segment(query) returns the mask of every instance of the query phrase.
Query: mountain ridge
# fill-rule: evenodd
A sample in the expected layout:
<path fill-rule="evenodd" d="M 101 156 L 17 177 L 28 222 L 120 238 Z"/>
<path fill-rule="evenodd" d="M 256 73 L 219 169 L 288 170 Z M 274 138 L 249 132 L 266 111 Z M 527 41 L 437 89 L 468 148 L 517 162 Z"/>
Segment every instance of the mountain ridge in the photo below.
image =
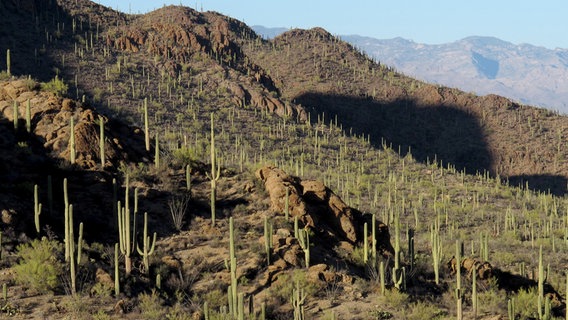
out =
<path fill-rule="evenodd" d="M 388 39 L 377 39 L 369 36 L 353 35 L 342 35 L 340 37 L 379 61 L 395 68 L 399 71 L 422 80 L 481 94 L 496 94 L 505 96 L 525 104 L 540 106 L 564 113 L 568 112 L 568 84 L 565 80 L 568 76 L 567 49 L 559 48 L 551 49 L 526 43 L 516 44 L 491 36 L 470 36 L 452 42 L 439 44 L 424 44 L 400 37 Z M 282 31 L 282 28 L 255 27 L 258 32 L 270 38 Z"/>

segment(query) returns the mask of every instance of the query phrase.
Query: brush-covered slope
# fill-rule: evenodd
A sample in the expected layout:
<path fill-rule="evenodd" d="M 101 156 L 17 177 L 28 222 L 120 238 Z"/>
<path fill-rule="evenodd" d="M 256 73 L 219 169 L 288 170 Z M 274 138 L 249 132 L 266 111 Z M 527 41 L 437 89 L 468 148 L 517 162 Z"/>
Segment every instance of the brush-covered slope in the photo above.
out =
<path fill-rule="evenodd" d="M 271 42 L 258 46 L 247 52 L 256 59 L 257 63 L 275 75 L 275 82 L 280 85 L 283 96 L 319 113 L 326 113 L 328 121 L 337 116 L 344 128 L 351 128 L 359 134 L 369 134 L 373 145 L 391 144 L 405 154 L 409 149 L 415 157 L 423 162 L 437 160 L 454 165 L 469 172 L 486 171 L 515 181 L 529 181 L 529 186 L 564 193 L 568 168 L 565 161 L 567 151 L 562 142 L 566 136 L 567 118 L 546 110 L 520 105 L 504 98 L 493 95 L 480 97 L 456 90 L 423 83 L 401 75 L 383 65 L 377 64 L 360 54 L 349 45 L 321 29 L 308 30 L 293 30 L 279 36 Z"/>
<path fill-rule="evenodd" d="M 120 318 L 203 318 L 206 301 L 212 317 L 220 315 L 228 303 L 227 290 L 232 281 L 229 269 L 229 217 L 235 221 L 237 289 L 258 316 L 264 301 L 268 318 L 290 319 L 295 315 L 290 299 L 297 283 L 307 295 L 303 305 L 308 318 L 324 319 L 331 317 L 358 319 L 389 317 L 418 319 L 455 316 L 453 264 L 440 267 L 440 282 L 435 282 L 431 240 L 438 236 L 441 254 L 438 261 L 444 266 L 454 254 L 457 240 L 463 242 L 467 257 L 489 261 L 479 273 L 480 318 L 499 317 L 507 312 L 507 299 L 536 302 L 529 270 L 537 268 L 539 245 L 551 267 L 545 292 L 552 294 L 554 315 L 564 315 L 563 291 L 565 255 L 555 254 L 565 249 L 567 198 L 510 187 L 483 171 L 526 177 L 535 174 L 549 182 L 550 176 L 562 176 L 562 160 L 555 171 L 547 166 L 554 158 L 536 159 L 534 153 L 550 148 L 562 156 L 564 149 L 557 144 L 563 118 L 496 97 L 477 97 L 415 81 L 372 62 L 322 29 L 290 31 L 271 42 L 262 41 L 242 22 L 217 14 L 172 5 L 145 15 L 124 15 L 83 0 L 47 2 L 52 7 L 28 11 L 13 1 L 1 1 L 2 13 L 24 26 L 28 12 L 37 12 L 37 23 L 28 34 L 5 32 L 13 40 L 29 36 L 41 59 L 19 60 L 20 55 L 12 55 L 13 77 L 3 72 L 1 132 L 2 181 L 11 181 L 2 187 L 2 228 L 5 232 L 1 279 L 10 285 L 6 309 L 22 319 L 51 317 Z M 64 293 L 71 289 L 67 281 L 59 281 L 50 295 L 38 295 L 15 277 L 20 256 L 16 246 L 44 236 L 60 244 L 63 237 L 63 179 L 69 177 L 69 197 L 76 208 L 75 227 L 85 221 L 85 258 L 79 268 L 83 280 L 76 298 Z M 131 208 L 138 193 L 135 243 L 143 247 L 143 212 L 148 212 L 148 235 L 157 232 L 155 251 L 148 261 L 137 250 L 131 254 L 133 269 L 129 276 L 123 254 L 114 263 L 114 243 L 118 242 L 117 200 L 125 205 L 127 193 Z M 372 219 L 376 219 L 380 252 L 389 275 L 393 272 L 392 252 L 399 239 L 407 287 L 399 292 L 391 276 L 386 278 L 387 293 L 381 294 L 379 265 L 364 262 L 365 227 L 371 233 Z M 92 162 L 69 164 L 69 116 L 79 121 L 85 112 L 94 115 L 82 123 L 89 131 L 84 157 Z M 54 215 L 42 213 L 40 234 L 34 228 L 33 186 L 38 183 L 41 203 L 49 203 L 48 175 L 53 175 Z M 31 97 L 32 132 L 13 131 L 13 102 L 24 103 Z M 106 145 L 118 154 L 99 166 L 97 115 L 108 121 Z M 274 226 L 272 253 L 265 254 L 264 218 Z M 211 178 L 217 179 L 216 224 L 212 225 L 210 200 Z M 474 318 L 469 284 L 464 286 L 465 318 Z M 150 151 L 141 138 L 146 104 L 149 116 Z M 531 303 L 520 303 L 518 316 L 535 315 Z M 296 237 L 293 220 L 285 221 L 287 192 L 290 215 L 298 217 L 299 230 Z M 527 159 L 517 155 L 506 158 L 508 150 L 526 146 Z M 311 268 L 306 268 L 305 235 L 309 234 Z M 69 101 L 57 96 L 63 91 L 55 75 L 67 85 Z M 113 287 L 115 265 L 119 265 L 119 294 Z M 1 62 L 11 44 L 0 41 Z M 211 160 L 212 135 L 215 139 L 216 160 Z M 27 79 L 28 74 L 45 82 L 40 86 Z M 414 229 L 414 255 L 409 247 L 412 233 L 406 229 Z M 177 229 L 172 218 L 184 212 Z M 62 252 L 49 261 L 65 262 Z M 219 171 L 211 172 L 211 162 L 221 165 Z M 22 125 L 26 110 L 18 109 Z"/>

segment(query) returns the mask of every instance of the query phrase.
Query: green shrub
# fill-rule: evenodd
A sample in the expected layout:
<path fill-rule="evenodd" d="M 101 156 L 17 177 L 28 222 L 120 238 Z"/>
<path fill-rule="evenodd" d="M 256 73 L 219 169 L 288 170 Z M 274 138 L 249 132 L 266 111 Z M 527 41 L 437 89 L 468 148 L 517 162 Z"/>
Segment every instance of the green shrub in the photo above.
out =
<path fill-rule="evenodd" d="M 160 320 L 164 318 L 164 307 L 162 306 L 162 302 L 160 298 L 156 292 L 152 292 L 151 294 L 144 293 L 140 295 L 139 300 L 140 301 L 139 305 L 141 313 L 142 318 L 146 320 Z"/>
<path fill-rule="evenodd" d="M 42 83 L 41 88 L 42 86 L 42 90 L 53 93 L 58 96 L 62 96 L 66 94 L 68 91 L 68 86 L 60 79 L 59 79 L 57 75 L 54 79 L 46 83 Z"/>
<path fill-rule="evenodd" d="M 40 240 L 36 239 L 31 242 L 32 243 L 19 245 L 17 249 L 20 260 L 14 268 L 16 282 L 40 293 L 46 293 L 56 288 L 59 284 L 59 277 L 63 271 L 63 265 L 58 259 L 62 251 L 61 243 L 51 240 L 44 239 Z"/>
<path fill-rule="evenodd" d="M 417 319 L 415 320 L 428 319 L 440 319 L 444 317 L 445 312 L 435 305 L 431 303 L 428 303 L 420 301 L 415 303 L 410 304 L 405 313 L 405 319 L 412 320 Z"/>
<path fill-rule="evenodd" d="M 520 290 L 514 298 L 515 302 L 515 313 L 520 316 L 520 319 L 538 318 L 538 294 L 536 288 L 533 287 L 526 290 Z"/>

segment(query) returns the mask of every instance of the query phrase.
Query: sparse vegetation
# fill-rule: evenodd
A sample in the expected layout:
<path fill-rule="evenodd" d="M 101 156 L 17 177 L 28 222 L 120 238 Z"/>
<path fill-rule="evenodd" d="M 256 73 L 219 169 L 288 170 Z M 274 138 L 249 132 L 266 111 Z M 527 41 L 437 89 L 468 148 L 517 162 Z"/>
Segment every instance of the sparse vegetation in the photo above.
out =
<path fill-rule="evenodd" d="M 62 317 L 65 311 L 81 317 L 105 303 L 103 311 L 89 313 L 97 319 L 124 317 L 155 319 L 184 319 L 191 317 L 223 318 L 226 314 L 284 319 L 293 317 L 342 319 L 453 318 L 456 314 L 456 266 L 446 265 L 453 255 L 491 264 L 493 275 L 511 273 L 518 288 L 476 272 L 479 316 L 506 315 L 508 298 L 515 298 L 516 314 L 524 318 L 546 311 L 546 303 L 531 290 L 539 284 L 529 271 L 537 268 L 539 246 L 543 251 L 540 273 L 549 270 L 542 288 L 565 296 L 564 279 L 568 199 L 565 195 L 567 119 L 495 97 L 482 98 L 413 80 L 365 57 L 344 42 L 320 29 L 291 31 L 269 42 L 261 39 L 239 21 L 213 13 L 172 6 L 144 15 L 123 15 L 82 0 L 41 4 L 35 25 L 11 2 L 0 27 L 17 19 L 41 49 L 19 58 L 14 71 L 28 70 L 34 78 L 0 77 L 0 103 L 6 103 L 0 123 L 0 169 L 2 214 L 0 226 L 6 249 L 18 244 L 18 256 L 3 250 L 1 267 L 14 269 L 14 277 L 4 274 L 0 279 L 11 283 L 9 299 L 20 304 L 22 288 L 64 295 L 60 274 L 70 280 L 60 242 L 71 245 L 77 237 L 62 235 L 78 227 L 62 215 L 72 202 L 77 222 L 84 222 L 83 263 L 77 270 L 79 306 L 71 296 L 39 304 L 53 306 L 32 315 Z M 254 175 L 256 170 L 275 165 L 292 176 L 278 195 Z M 329 207 L 345 205 L 340 218 L 307 219 L 322 206 L 311 201 L 330 198 L 332 194 L 339 198 Z M 472 271 L 462 271 L 460 292 L 465 319 L 472 314 Z M 342 227 L 357 209 L 364 224 L 353 226 L 354 239 L 346 239 Z M 44 204 L 38 229 L 32 221 L 40 202 Z M 25 117 L 28 134 L 17 129 L 18 115 Z M 36 91 L 35 78 L 54 79 Z M 5 52 L 5 34 L 0 35 L 0 53 Z M 74 116 L 72 149 L 69 117 Z M 9 84 L 18 97 L 3 93 Z M 30 200 L 37 184 L 37 201 Z M 45 185 L 48 174 L 56 183 Z M 61 191 L 62 180 L 70 184 Z M 560 301 L 552 310 L 562 310 Z M 28 239 L 43 236 L 52 240 Z"/>

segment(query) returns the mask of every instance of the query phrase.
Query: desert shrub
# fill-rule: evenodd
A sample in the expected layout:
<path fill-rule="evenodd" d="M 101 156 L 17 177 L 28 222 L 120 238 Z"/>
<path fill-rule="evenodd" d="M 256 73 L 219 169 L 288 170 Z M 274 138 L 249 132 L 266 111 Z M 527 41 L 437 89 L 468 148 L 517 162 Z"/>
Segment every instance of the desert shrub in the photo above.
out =
<path fill-rule="evenodd" d="M 91 288 L 90 292 L 92 295 L 100 299 L 106 299 L 110 298 L 112 294 L 112 290 L 109 286 L 99 282 L 95 284 Z"/>
<path fill-rule="evenodd" d="M 172 153 L 172 159 L 174 163 L 180 166 L 185 167 L 185 165 L 191 165 L 191 164 L 199 159 L 199 156 L 194 148 L 190 148 L 182 147 L 178 149 L 175 149 Z"/>
<path fill-rule="evenodd" d="M 418 301 L 420 302 L 412 303 L 408 308 L 405 313 L 405 319 L 411 320 L 432 319 L 440 319 L 444 317 L 444 312 L 439 308 L 436 305 L 424 302 Z"/>
<path fill-rule="evenodd" d="M 228 304 L 227 296 L 226 292 L 219 289 L 213 289 L 215 290 L 210 290 L 203 294 L 203 302 L 207 302 L 209 307 L 209 310 L 219 310 L 220 307 Z"/>
<path fill-rule="evenodd" d="M 520 319 L 538 318 L 538 295 L 535 287 L 524 290 L 520 290 L 514 298 L 515 304 L 515 313 L 520 316 Z"/>
<path fill-rule="evenodd" d="M 151 294 L 144 293 L 139 296 L 139 306 L 141 313 L 142 319 L 149 320 L 160 320 L 164 318 L 164 307 L 162 306 L 162 302 L 160 298 L 156 292 L 152 292 Z"/>
<path fill-rule="evenodd" d="M 0 71 L 0 81 L 2 81 L 9 80 L 11 77 L 11 75 L 6 72 L 8 71 L 2 70 L 4 71 Z"/>
<path fill-rule="evenodd" d="M 302 288 L 308 297 L 312 296 L 319 291 L 322 287 L 321 283 L 308 280 L 305 270 L 295 270 L 291 273 L 282 274 L 278 277 L 277 281 L 270 287 L 271 296 L 276 298 L 283 303 L 289 301 L 292 296 L 294 290 L 298 283 L 300 288 Z"/>
<path fill-rule="evenodd" d="M 107 314 L 104 310 L 98 310 L 97 313 L 93 314 L 93 320 L 110 320 L 112 319 L 111 316 Z"/>
<path fill-rule="evenodd" d="M 503 298 L 507 295 L 503 291 L 499 291 L 492 289 L 478 293 L 478 303 L 480 312 L 485 313 L 497 313 L 501 312 L 506 309 L 506 302 Z"/>
<path fill-rule="evenodd" d="M 409 295 L 394 288 L 390 290 L 386 290 L 385 295 L 380 297 L 381 305 L 387 306 L 393 309 L 398 310 L 402 310 L 407 307 L 408 303 Z"/>
<path fill-rule="evenodd" d="M 59 277 L 63 271 L 63 264 L 57 258 L 62 252 L 61 244 L 52 240 L 44 239 L 40 240 L 36 239 L 28 244 L 22 244 L 17 247 L 18 255 L 20 260 L 14 268 L 16 282 L 41 293 L 46 293 L 55 289 L 59 284 Z"/>
<path fill-rule="evenodd" d="M 167 315 L 166 313 L 165 319 L 170 320 L 191 320 L 193 319 L 190 313 L 186 310 L 183 307 L 180 303 L 176 303 L 174 306 L 169 309 Z"/>
<path fill-rule="evenodd" d="M 54 94 L 58 96 L 62 96 L 66 94 L 68 90 L 68 86 L 60 79 L 57 76 L 49 82 L 41 84 L 42 90 L 53 93 Z"/>

